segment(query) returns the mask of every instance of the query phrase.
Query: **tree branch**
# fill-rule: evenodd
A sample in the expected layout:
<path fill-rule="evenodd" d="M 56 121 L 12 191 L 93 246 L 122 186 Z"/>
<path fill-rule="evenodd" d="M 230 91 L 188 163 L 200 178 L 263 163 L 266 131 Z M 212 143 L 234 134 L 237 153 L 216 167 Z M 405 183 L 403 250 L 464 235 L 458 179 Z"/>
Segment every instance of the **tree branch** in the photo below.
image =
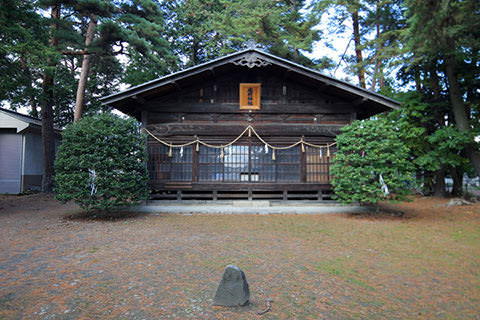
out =
<path fill-rule="evenodd" d="M 95 52 L 91 52 L 86 50 L 62 50 L 61 53 L 65 55 L 75 56 L 80 55 L 88 55 L 95 54 Z"/>

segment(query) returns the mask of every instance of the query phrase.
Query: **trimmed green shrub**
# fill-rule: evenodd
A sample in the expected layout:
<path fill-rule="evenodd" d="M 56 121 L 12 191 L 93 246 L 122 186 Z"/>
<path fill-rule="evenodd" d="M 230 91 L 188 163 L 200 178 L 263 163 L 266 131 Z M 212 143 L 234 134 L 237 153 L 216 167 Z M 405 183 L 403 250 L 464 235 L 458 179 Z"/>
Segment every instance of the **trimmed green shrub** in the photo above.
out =
<path fill-rule="evenodd" d="M 68 125 L 62 134 L 62 143 L 58 150 L 55 163 L 55 189 L 56 199 L 64 202 L 73 200 L 86 210 L 104 210 L 109 211 L 135 204 L 148 197 L 148 172 L 146 166 L 146 137 L 142 134 L 138 123 L 132 119 L 123 119 L 111 114 L 105 113 L 95 116 L 85 117 L 76 123 Z"/>
<path fill-rule="evenodd" d="M 344 203 L 358 202 L 361 204 L 376 205 L 378 211 L 378 202 L 385 199 L 397 201 L 404 200 L 409 193 L 414 182 L 414 167 L 410 160 L 410 150 L 402 140 L 398 129 L 391 121 L 381 118 L 372 120 L 356 121 L 342 129 L 342 134 L 337 137 L 337 149 L 331 170 L 333 176 L 332 183 L 337 199 Z"/>

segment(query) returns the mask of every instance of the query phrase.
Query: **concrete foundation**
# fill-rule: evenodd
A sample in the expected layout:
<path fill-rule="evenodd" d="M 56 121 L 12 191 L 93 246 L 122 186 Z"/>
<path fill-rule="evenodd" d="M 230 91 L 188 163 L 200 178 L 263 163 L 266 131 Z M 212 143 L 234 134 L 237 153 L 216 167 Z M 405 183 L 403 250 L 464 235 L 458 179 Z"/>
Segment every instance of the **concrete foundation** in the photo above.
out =
<path fill-rule="evenodd" d="M 274 214 L 322 214 L 368 212 L 369 208 L 356 205 L 344 205 L 335 202 L 303 201 L 270 201 L 266 200 L 240 201 L 232 200 L 212 201 L 190 200 L 179 201 L 157 200 L 150 200 L 141 205 L 130 208 L 129 211 L 156 213 L 198 214 L 257 214 L 261 215 Z"/>

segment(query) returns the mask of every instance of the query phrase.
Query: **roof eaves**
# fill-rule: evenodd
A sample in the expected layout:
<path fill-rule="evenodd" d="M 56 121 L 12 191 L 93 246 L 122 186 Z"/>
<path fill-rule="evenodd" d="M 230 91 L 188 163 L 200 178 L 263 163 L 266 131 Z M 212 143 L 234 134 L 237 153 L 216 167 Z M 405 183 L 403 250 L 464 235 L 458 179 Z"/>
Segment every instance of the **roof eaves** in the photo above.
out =
<path fill-rule="evenodd" d="M 356 85 L 334 78 L 316 70 L 314 70 L 299 64 L 276 56 L 270 53 L 257 49 L 246 49 L 192 67 L 164 76 L 130 88 L 120 92 L 101 98 L 102 104 L 106 105 L 135 95 L 149 90 L 178 80 L 182 78 L 187 74 L 190 75 L 204 72 L 207 66 L 213 67 L 224 61 L 236 56 L 239 56 L 248 52 L 255 52 L 290 67 L 296 68 L 306 72 L 309 76 L 314 77 L 327 84 L 348 91 L 353 91 L 358 94 L 367 99 L 387 106 L 393 109 L 399 109 L 400 102 Z"/>
<path fill-rule="evenodd" d="M 14 111 L 2 108 L 0 108 L 0 112 L 2 112 L 20 121 L 27 123 L 28 125 L 18 130 L 17 133 L 23 132 L 31 126 L 35 126 L 39 128 L 43 127 L 42 126 L 42 122 L 41 119 L 35 118 L 31 116 L 22 114 Z M 54 129 L 57 133 L 60 133 L 64 130 L 55 126 Z"/>
<path fill-rule="evenodd" d="M 17 131 L 17 133 L 20 133 L 25 131 L 29 129 L 30 128 L 34 128 L 40 130 L 42 126 L 37 124 L 31 123 L 29 123 L 28 126 L 25 127 L 20 130 Z M 64 130 L 58 127 L 54 127 L 54 132 L 57 134 L 61 134 L 63 131 Z"/>
<path fill-rule="evenodd" d="M 222 61 L 227 60 L 235 56 L 243 54 L 247 52 L 252 51 L 263 52 L 258 50 L 252 49 L 245 49 L 204 63 L 181 70 L 176 72 L 141 84 L 136 86 L 131 87 L 123 91 L 112 94 L 105 97 L 100 98 L 100 101 L 105 105 L 115 102 L 122 99 L 130 97 L 135 95 L 149 90 L 155 87 L 163 85 L 178 79 L 182 78 L 182 75 L 186 73 L 191 74 L 192 72 L 201 70 L 200 72 L 204 71 L 205 67 L 215 65 Z"/>
<path fill-rule="evenodd" d="M 342 89 L 352 89 L 361 92 L 365 95 L 371 96 L 369 99 L 376 102 L 386 104 L 394 109 L 398 109 L 401 103 L 395 100 L 375 92 L 350 83 L 327 75 L 319 71 L 312 69 L 291 61 L 285 59 L 263 51 L 255 50 L 260 53 L 273 59 L 278 60 L 286 64 L 303 70 L 313 74 L 322 78 L 321 80 L 325 82 L 330 85 L 338 87 Z"/>
<path fill-rule="evenodd" d="M 27 115 L 22 114 L 15 111 L 2 108 L 0 108 L 0 112 L 2 112 L 18 120 L 29 123 L 34 124 L 41 125 L 41 120 L 37 118 L 32 117 Z"/>

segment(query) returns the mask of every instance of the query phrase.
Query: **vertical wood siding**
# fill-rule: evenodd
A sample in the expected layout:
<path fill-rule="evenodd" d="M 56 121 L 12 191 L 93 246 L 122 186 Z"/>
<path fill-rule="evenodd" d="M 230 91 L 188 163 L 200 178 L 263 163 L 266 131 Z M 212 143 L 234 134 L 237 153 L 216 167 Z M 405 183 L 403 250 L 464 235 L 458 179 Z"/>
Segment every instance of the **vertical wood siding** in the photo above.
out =
<path fill-rule="evenodd" d="M 0 133 L 0 193 L 5 193 L 16 194 L 20 193 L 21 160 L 22 146 L 22 135 L 13 133 Z"/>

